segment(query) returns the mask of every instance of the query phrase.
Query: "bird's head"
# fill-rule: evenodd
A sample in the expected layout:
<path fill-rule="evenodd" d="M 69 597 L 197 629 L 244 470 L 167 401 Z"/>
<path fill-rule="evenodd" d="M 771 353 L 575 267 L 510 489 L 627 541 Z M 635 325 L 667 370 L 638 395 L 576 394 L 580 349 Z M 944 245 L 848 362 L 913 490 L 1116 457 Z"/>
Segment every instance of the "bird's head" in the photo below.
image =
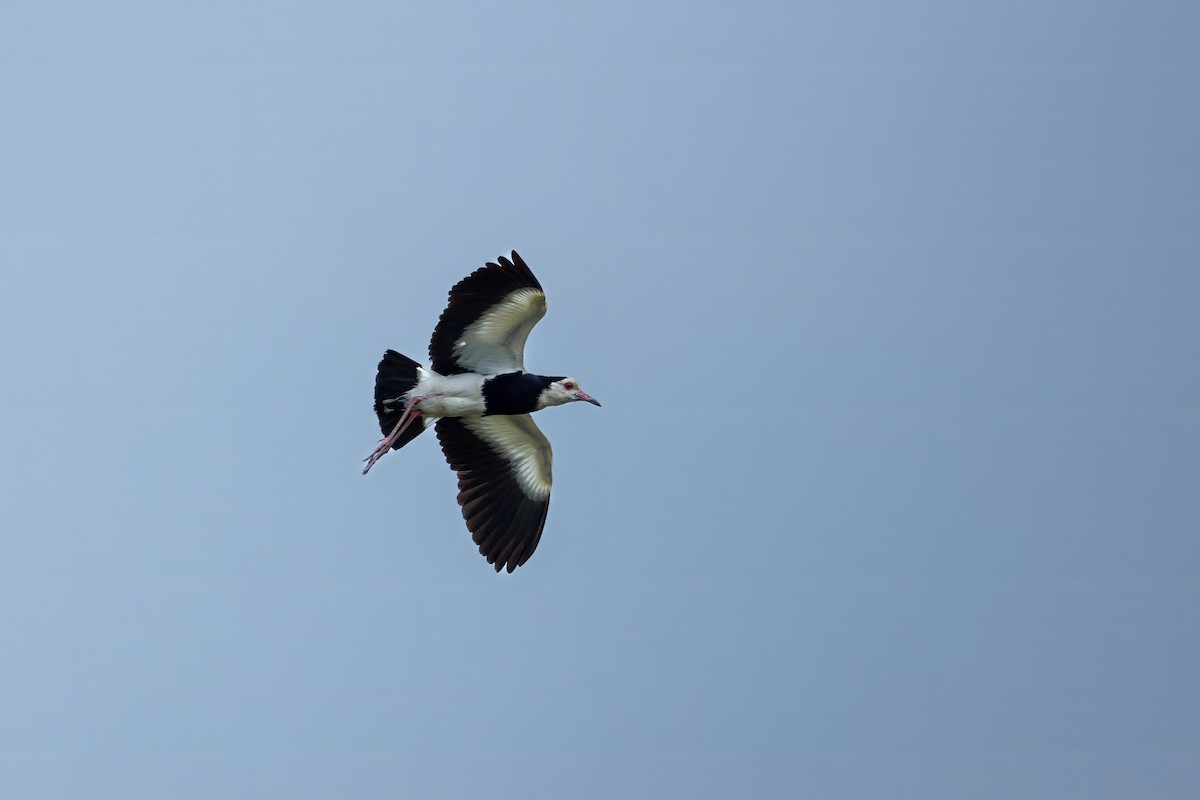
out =
<path fill-rule="evenodd" d="M 551 406 L 564 404 L 576 401 L 585 401 L 600 407 L 600 403 L 581 389 L 577 380 L 569 377 L 545 379 L 549 382 L 539 396 L 537 403 L 538 410 Z"/>

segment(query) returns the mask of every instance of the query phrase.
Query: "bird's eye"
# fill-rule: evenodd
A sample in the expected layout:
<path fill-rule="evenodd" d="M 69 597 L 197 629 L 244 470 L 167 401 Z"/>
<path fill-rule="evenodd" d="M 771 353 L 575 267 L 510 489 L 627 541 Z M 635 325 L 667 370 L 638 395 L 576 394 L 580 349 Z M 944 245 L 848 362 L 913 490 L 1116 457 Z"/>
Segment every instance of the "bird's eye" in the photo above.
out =
<path fill-rule="evenodd" d="M 573 382 L 568 381 L 563 384 L 564 388 L 569 391 L 573 391 L 576 388 Z"/>

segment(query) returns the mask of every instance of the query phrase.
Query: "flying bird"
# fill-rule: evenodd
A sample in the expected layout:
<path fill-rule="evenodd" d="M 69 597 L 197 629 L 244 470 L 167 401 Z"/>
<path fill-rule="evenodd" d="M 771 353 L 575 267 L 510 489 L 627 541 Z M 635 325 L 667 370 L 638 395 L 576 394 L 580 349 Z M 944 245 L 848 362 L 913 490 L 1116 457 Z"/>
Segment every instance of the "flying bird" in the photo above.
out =
<path fill-rule="evenodd" d="M 469 532 L 489 563 L 510 573 L 529 559 L 539 542 L 547 515 L 552 482 L 552 452 L 550 443 L 530 417 L 531 412 L 580 400 L 600 406 L 572 377 L 534 375 L 524 369 L 524 345 L 531 330 L 547 311 L 542 286 L 515 250 L 510 259 L 502 257 L 473 272 L 450 289 L 448 305 L 438 321 L 429 345 L 430 369 L 393 350 L 387 350 L 377 369 L 374 407 L 384 437 L 366 460 L 364 476 L 388 450 L 399 450 L 432 424 L 450 467 L 458 473 L 458 500 Z"/>

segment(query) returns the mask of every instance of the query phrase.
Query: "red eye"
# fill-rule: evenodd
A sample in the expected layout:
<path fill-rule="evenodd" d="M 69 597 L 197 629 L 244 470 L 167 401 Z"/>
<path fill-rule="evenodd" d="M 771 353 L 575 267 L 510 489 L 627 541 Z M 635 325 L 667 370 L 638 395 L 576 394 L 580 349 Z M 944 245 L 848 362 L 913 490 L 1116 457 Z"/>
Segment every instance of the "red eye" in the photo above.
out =
<path fill-rule="evenodd" d="M 574 383 L 568 381 L 563 384 L 564 388 L 569 391 L 573 391 L 576 388 Z"/>

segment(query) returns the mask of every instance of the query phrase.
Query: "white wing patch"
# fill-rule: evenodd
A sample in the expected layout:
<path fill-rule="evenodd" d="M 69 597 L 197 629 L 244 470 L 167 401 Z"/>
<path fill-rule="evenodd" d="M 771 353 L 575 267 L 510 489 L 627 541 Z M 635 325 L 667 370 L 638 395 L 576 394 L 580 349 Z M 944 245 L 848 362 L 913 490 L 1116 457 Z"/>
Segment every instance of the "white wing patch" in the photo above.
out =
<path fill-rule="evenodd" d="M 461 419 L 462 423 L 493 449 L 508 459 L 514 477 L 524 493 L 533 501 L 544 502 L 550 495 L 552 480 L 552 451 L 550 443 L 528 414 L 522 415 L 502 415 Z"/>
<path fill-rule="evenodd" d="M 542 291 L 530 288 L 513 291 L 467 327 L 459 341 L 454 344 L 454 355 L 460 365 L 479 374 L 499 374 L 524 370 L 523 351 L 529 333 L 546 312 L 546 301 Z"/>

